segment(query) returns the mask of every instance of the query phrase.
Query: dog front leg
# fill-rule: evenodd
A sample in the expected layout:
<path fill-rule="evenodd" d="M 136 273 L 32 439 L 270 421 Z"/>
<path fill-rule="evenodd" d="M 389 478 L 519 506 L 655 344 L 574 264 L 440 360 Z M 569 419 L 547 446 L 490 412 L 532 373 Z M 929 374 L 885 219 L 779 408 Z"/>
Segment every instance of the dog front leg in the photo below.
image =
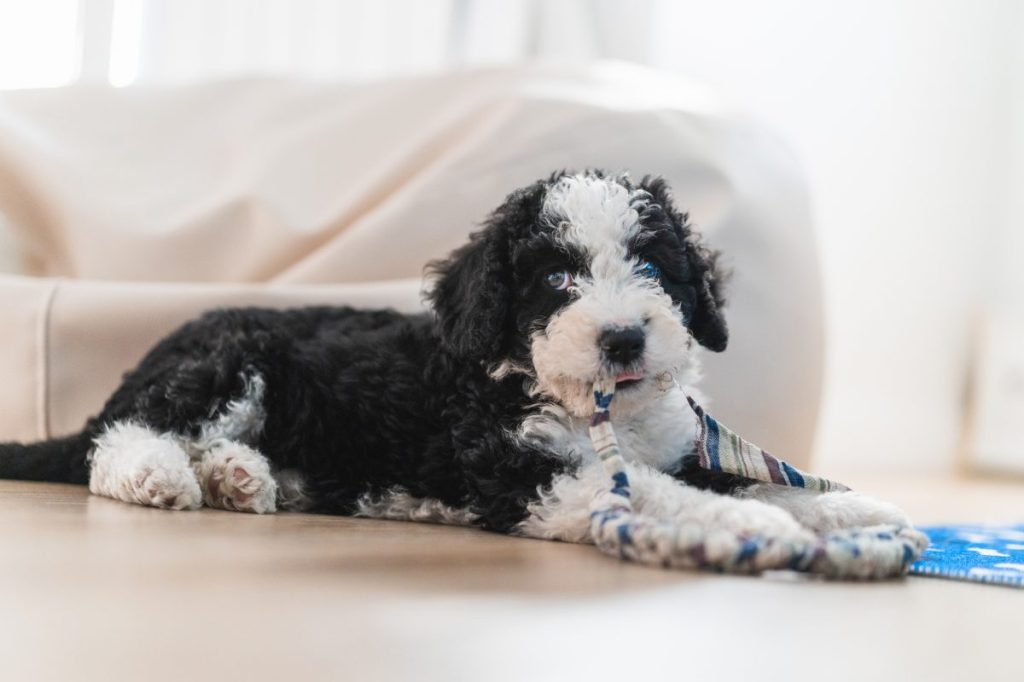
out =
<path fill-rule="evenodd" d="M 631 498 L 635 512 L 658 521 L 695 526 L 706 532 L 725 532 L 744 537 L 771 537 L 784 542 L 805 543 L 813 540 L 813 534 L 785 510 L 755 499 L 741 499 L 687 486 L 668 475 L 645 466 L 627 465 L 627 471 L 631 485 Z M 590 464 L 575 472 L 559 475 L 527 509 L 529 516 L 515 529 L 519 534 L 531 537 L 581 543 L 592 543 L 590 524 L 591 503 L 596 495 L 609 487 L 608 475 L 600 464 Z"/>
<path fill-rule="evenodd" d="M 810 490 L 765 483 L 759 483 L 738 491 L 737 495 L 742 498 L 760 501 L 787 511 L 804 526 L 818 533 L 826 533 L 842 529 L 886 525 L 908 527 L 912 525 L 905 513 L 895 505 L 852 491 L 823 493 Z"/>

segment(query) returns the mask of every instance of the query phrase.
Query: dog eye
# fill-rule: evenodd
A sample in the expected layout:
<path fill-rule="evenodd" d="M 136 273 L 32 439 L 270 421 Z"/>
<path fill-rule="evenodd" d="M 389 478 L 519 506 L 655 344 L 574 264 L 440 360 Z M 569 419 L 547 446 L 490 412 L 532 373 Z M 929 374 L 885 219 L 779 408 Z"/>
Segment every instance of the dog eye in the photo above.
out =
<path fill-rule="evenodd" d="M 652 263 L 645 261 L 640 261 L 636 269 L 637 273 L 644 277 L 655 279 L 660 278 L 661 274 L 660 268 Z"/>
<path fill-rule="evenodd" d="M 552 288 L 558 290 L 567 290 L 573 283 L 573 276 L 568 270 L 556 270 L 547 274 L 545 278 L 546 284 Z"/>

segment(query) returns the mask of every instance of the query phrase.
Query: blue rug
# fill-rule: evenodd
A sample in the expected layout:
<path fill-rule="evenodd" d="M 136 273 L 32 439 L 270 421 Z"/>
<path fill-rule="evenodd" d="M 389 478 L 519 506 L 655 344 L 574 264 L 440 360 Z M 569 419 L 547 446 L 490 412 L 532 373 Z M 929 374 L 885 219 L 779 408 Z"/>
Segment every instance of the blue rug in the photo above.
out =
<path fill-rule="evenodd" d="M 919 529 L 928 535 L 932 543 L 921 559 L 910 567 L 910 574 L 1024 587 L 1024 525 L 1002 526 L 928 526 Z"/>

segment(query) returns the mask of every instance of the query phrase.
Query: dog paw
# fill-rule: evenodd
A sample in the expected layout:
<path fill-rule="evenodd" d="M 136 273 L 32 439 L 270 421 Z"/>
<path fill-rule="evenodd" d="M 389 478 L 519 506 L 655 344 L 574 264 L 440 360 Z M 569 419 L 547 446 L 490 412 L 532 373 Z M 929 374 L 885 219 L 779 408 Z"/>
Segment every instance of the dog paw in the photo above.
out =
<path fill-rule="evenodd" d="M 704 530 L 705 536 L 703 543 L 704 567 L 736 573 L 755 573 L 766 570 L 792 567 L 795 557 L 806 556 L 808 551 L 821 543 L 820 537 L 803 525 L 789 512 L 779 507 L 756 500 L 723 498 L 718 502 L 720 506 Z"/>
<path fill-rule="evenodd" d="M 147 467 L 136 472 L 131 481 L 131 492 L 135 502 L 148 506 L 172 510 L 198 509 L 202 503 L 202 495 L 197 480 L 191 469 L 179 467 Z"/>
<path fill-rule="evenodd" d="M 926 534 L 911 527 L 900 527 L 896 534 L 900 540 L 912 546 L 916 552 L 915 562 L 920 557 L 930 544 L 930 539 Z"/>
<path fill-rule="evenodd" d="M 172 438 L 159 434 L 144 426 L 129 422 L 114 423 L 95 441 L 91 459 L 89 488 L 92 493 L 132 503 L 166 509 L 195 509 L 201 506 L 202 494 L 186 453 Z"/>
<path fill-rule="evenodd" d="M 214 444 L 202 457 L 196 470 L 203 487 L 203 499 L 208 506 L 229 510 L 259 513 L 272 513 L 276 511 L 277 484 L 270 471 L 269 463 L 263 455 L 243 444 L 229 441 L 221 441 Z"/>
<path fill-rule="evenodd" d="M 779 507 L 753 500 L 730 500 L 728 506 L 719 512 L 712 527 L 723 529 L 740 537 L 749 537 L 772 538 L 776 540 L 788 542 L 808 542 L 813 540 L 813 533 L 798 522 L 793 515 Z"/>
<path fill-rule="evenodd" d="M 912 563 L 919 559 L 928 544 L 928 537 L 912 528 L 888 525 L 881 525 L 867 528 L 846 529 L 830 533 L 823 538 L 812 566 L 812 571 L 832 578 L 862 580 L 873 580 L 899 577 L 905 574 Z"/>
<path fill-rule="evenodd" d="M 826 533 L 851 528 L 861 528 L 886 525 L 910 528 L 912 524 L 904 512 L 896 506 L 856 492 L 830 492 L 818 495 L 809 501 L 810 508 L 800 517 L 803 523 L 818 533 Z"/>

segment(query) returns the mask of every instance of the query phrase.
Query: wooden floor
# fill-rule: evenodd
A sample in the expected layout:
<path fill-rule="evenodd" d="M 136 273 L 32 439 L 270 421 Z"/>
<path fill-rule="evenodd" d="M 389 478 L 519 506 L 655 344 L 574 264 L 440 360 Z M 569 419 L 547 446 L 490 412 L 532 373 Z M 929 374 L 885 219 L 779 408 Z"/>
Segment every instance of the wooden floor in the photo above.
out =
<path fill-rule="evenodd" d="M 0 680 L 462 680 L 729 679 L 904 680 L 1023 679 L 1024 591 L 919 578 L 880 584 L 834 584 L 780 573 L 758 578 L 700 575 L 630 566 L 605 557 L 591 548 L 502 537 L 469 529 L 301 515 L 255 516 L 216 511 L 164 512 L 93 497 L 77 487 L 0 482 Z M 863 485 L 852 484 L 903 504 L 919 521 L 1024 521 L 1024 485 L 938 481 Z"/>

